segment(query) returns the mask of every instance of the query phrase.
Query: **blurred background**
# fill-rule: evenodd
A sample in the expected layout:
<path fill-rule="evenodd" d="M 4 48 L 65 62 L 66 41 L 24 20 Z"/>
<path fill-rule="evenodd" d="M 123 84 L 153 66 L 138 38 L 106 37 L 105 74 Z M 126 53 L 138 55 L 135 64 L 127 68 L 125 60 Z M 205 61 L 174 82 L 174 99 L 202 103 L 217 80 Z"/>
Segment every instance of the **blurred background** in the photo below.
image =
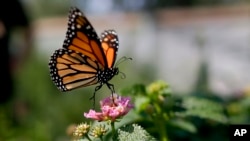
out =
<path fill-rule="evenodd" d="M 194 93 L 210 93 L 226 100 L 234 100 L 250 94 L 250 77 L 249 73 L 250 67 L 250 0 L 136 0 L 108 0 L 104 1 L 98 0 L 19 0 L 28 19 L 10 30 L 9 47 L 11 70 L 13 82 L 12 92 L 1 91 L 1 95 L 12 95 L 0 104 L 0 140 L 46 141 L 55 140 L 68 140 L 66 128 L 71 124 L 84 121 L 83 113 L 93 106 L 89 99 L 92 95 L 95 85 L 64 93 L 60 92 L 50 79 L 48 65 L 49 58 L 55 50 L 62 47 L 67 27 L 68 11 L 71 6 L 76 6 L 83 11 L 99 35 L 106 29 L 115 29 L 119 35 L 120 44 L 118 55 L 118 59 L 124 56 L 133 58 L 133 60 L 122 63 L 118 68 L 127 75 L 125 79 L 121 79 L 121 76 L 116 76 L 112 81 L 117 91 L 123 88 L 139 83 L 147 84 L 155 80 L 161 79 L 169 83 L 175 95 L 186 95 Z M 7 11 L 1 10 L 1 15 L 7 19 L 19 19 L 17 15 L 10 16 L 10 12 L 17 9 L 11 4 Z M 108 89 L 104 87 L 97 92 L 96 101 L 108 95 Z M 0 24 L 0 38 L 6 33 L 7 26 L 0 21 Z M 250 121 L 248 116 L 241 121 L 245 123 Z M 4 80 L 2 84 L 5 88 L 8 83 Z M 232 122 L 242 122 L 236 119 Z"/>

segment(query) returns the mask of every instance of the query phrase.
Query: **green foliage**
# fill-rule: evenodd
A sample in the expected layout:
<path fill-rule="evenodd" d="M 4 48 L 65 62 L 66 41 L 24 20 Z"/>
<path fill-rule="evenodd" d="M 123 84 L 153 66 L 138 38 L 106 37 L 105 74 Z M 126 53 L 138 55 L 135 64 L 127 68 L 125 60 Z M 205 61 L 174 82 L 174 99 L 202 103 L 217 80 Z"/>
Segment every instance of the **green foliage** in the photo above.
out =
<path fill-rule="evenodd" d="M 228 122 L 228 118 L 225 112 L 225 108 L 223 104 L 211 99 L 191 95 L 179 97 L 173 94 L 171 89 L 167 83 L 163 81 L 157 81 L 148 85 L 138 84 L 129 87 L 122 90 L 122 94 L 127 95 L 133 96 L 135 103 L 135 114 L 137 114 L 137 119 L 134 119 L 135 122 L 143 127 L 152 135 L 156 138 L 163 141 L 172 140 L 183 140 L 190 139 L 196 135 L 196 139 L 198 137 L 197 134 L 201 134 L 200 128 L 203 128 L 203 125 L 209 128 L 226 128 Z"/>
<path fill-rule="evenodd" d="M 83 112 L 88 110 L 92 105 L 92 101 L 88 100 L 90 99 L 92 93 L 91 88 L 82 89 L 77 91 L 65 93 L 61 93 L 55 86 L 51 80 L 49 74 L 48 64 L 47 60 L 41 60 L 36 56 L 34 55 L 25 63 L 15 75 L 15 81 L 14 98 L 10 102 L 5 105 L 0 105 L 0 140 L 8 141 L 15 140 L 37 141 L 68 140 L 69 138 L 66 133 L 66 128 L 73 122 L 83 121 Z"/>
<path fill-rule="evenodd" d="M 232 124 L 249 124 L 250 122 L 250 115 L 249 117 L 250 109 L 250 98 L 249 93 L 247 96 L 247 93 L 242 93 L 244 94 L 243 97 L 236 99 L 231 100 L 226 106 L 226 111 L 229 116 L 229 122 Z"/>
<path fill-rule="evenodd" d="M 210 100 L 204 98 L 200 98 L 192 96 L 188 96 L 190 97 L 184 97 L 182 100 L 184 101 L 181 103 L 181 107 L 185 109 L 185 111 L 179 112 L 176 114 L 179 116 L 196 116 L 201 118 L 214 120 L 214 121 L 222 123 L 227 123 L 228 121 L 228 120 L 224 112 L 224 108 L 220 103 Z"/>
<path fill-rule="evenodd" d="M 172 126 L 175 127 L 180 128 L 178 129 L 184 130 L 191 133 L 197 133 L 197 129 L 194 124 L 190 121 L 183 119 L 175 119 L 177 120 L 172 120 L 171 123 Z"/>

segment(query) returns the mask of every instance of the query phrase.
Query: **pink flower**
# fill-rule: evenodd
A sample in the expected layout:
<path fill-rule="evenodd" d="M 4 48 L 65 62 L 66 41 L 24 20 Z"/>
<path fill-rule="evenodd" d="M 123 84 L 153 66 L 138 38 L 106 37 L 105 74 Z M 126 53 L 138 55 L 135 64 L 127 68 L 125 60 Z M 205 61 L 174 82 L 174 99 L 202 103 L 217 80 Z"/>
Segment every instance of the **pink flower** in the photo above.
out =
<path fill-rule="evenodd" d="M 113 98 L 112 100 L 112 96 L 106 98 L 101 101 L 100 100 L 101 112 L 97 112 L 91 109 L 88 113 L 84 113 L 84 116 L 87 118 L 96 119 L 94 120 L 102 121 L 106 121 L 108 120 L 115 121 L 128 113 L 133 107 L 134 106 L 130 103 L 131 101 L 129 97 L 123 97 L 116 95 L 118 94 L 113 94 Z"/>

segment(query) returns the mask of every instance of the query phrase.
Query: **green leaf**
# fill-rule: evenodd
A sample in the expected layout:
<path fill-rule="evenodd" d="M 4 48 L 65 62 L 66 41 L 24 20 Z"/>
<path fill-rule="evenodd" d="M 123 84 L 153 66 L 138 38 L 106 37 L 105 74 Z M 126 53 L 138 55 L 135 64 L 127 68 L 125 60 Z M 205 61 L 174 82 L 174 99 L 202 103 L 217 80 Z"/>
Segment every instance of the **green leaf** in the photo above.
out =
<path fill-rule="evenodd" d="M 188 121 L 180 119 L 176 119 L 178 120 L 173 120 L 171 121 L 171 125 L 175 126 L 176 127 L 180 128 L 191 133 L 196 133 L 197 131 L 197 130 L 194 124 Z"/>
<path fill-rule="evenodd" d="M 183 98 L 182 107 L 186 109 L 185 111 L 176 113 L 177 115 L 182 116 L 195 116 L 212 120 L 222 123 L 226 123 L 229 121 L 223 112 L 223 107 L 221 104 L 211 100 L 202 98 L 192 97 L 185 97 L 187 98 Z"/>
<path fill-rule="evenodd" d="M 155 139 L 145 130 L 140 126 L 136 124 L 134 124 L 130 125 L 124 126 L 119 129 L 118 130 L 118 140 L 121 141 L 156 141 L 156 139 Z"/>

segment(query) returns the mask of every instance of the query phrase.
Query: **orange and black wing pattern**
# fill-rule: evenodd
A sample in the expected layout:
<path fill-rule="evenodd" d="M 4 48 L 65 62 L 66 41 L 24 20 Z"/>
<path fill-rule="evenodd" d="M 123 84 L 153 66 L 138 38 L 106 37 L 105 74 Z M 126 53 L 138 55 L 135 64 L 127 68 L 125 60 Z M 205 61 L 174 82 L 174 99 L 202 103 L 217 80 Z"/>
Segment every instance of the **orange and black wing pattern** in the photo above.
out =
<path fill-rule="evenodd" d="M 66 37 L 64 41 L 63 48 L 76 51 L 89 57 L 93 60 L 99 62 L 103 67 L 108 65 L 107 64 L 106 58 L 102 49 L 100 40 L 96 32 L 88 20 L 80 10 L 73 6 L 70 10 L 69 14 L 68 25 L 68 29 L 66 35 Z"/>
<path fill-rule="evenodd" d="M 68 29 L 66 33 L 66 37 L 63 44 L 62 48 L 55 51 L 51 57 L 49 63 L 50 75 L 52 80 L 60 91 L 67 91 L 82 87 L 88 86 L 100 83 L 99 89 L 104 84 L 109 84 L 108 82 L 113 76 L 117 74 L 118 68 L 113 69 L 114 64 L 116 59 L 118 48 L 118 38 L 116 33 L 114 30 L 110 30 L 104 31 L 101 35 L 101 40 L 97 35 L 94 29 L 90 23 L 80 10 L 75 7 L 70 9 L 68 23 Z"/>
<path fill-rule="evenodd" d="M 53 81 L 58 88 L 58 89 L 62 91 L 66 91 L 74 89 L 81 87 L 92 85 L 98 83 L 98 78 L 96 75 L 98 70 L 101 66 L 102 65 L 98 63 L 90 58 L 72 50 L 63 49 L 60 49 L 56 50 L 51 58 L 49 65 L 50 67 L 50 74 Z"/>
<path fill-rule="evenodd" d="M 112 68 L 114 66 L 116 58 L 119 45 L 118 37 L 116 32 L 113 30 L 108 30 L 104 31 L 101 35 L 101 43 L 103 50 L 104 53 L 107 61 L 107 66 L 108 68 Z"/>

